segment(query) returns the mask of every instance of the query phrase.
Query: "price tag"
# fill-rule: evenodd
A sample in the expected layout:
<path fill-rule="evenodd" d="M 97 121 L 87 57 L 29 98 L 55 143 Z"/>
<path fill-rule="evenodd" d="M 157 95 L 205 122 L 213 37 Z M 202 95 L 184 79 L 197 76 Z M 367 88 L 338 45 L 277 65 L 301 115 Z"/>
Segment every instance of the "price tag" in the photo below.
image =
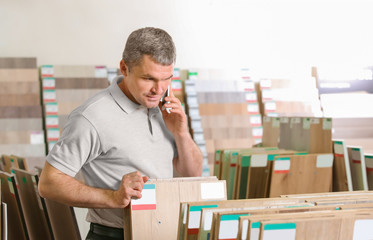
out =
<path fill-rule="evenodd" d="M 279 118 L 275 117 L 277 118 L 272 118 L 272 127 L 275 128 L 279 128 L 280 126 L 280 118 Z"/>
<path fill-rule="evenodd" d="M 311 119 L 312 118 L 303 118 L 303 129 L 306 129 L 304 130 L 310 129 Z"/>
<path fill-rule="evenodd" d="M 256 92 L 248 92 L 245 94 L 246 102 L 257 102 L 257 96 Z"/>
<path fill-rule="evenodd" d="M 262 90 L 262 99 L 265 101 L 269 101 L 273 100 L 273 91 L 269 89 L 266 89 Z"/>
<path fill-rule="evenodd" d="M 96 66 L 95 69 L 95 77 L 98 78 L 107 78 L 108 74 L 107 69 L 105 66 Z"/>
<path fill-rule="evenodd" d="M 318 118 L 311 118 L 311 124 L 319 124 L 320 123 L 320 119 Z"/>
<path fill-rule="evenodd" d="M 43 78 L 42 82 L 43 84 L 43 89 L 55 89 L 55 78 Z"/>
<path fill-rule="evenodd" d="M 258 114 L 259 112 L 259 107 L 257 103 L 249 103 L 247 106 L 248 113 L 251 114 Z"/>
<path fill-rule="evenodd" d="M 281 123 L 289 123 L 289 118 L 287 117 L 281 117 L 280 120 Z"/>
<path fill-rule="evenodd" d="M 45 117 L 46 121 L 46 127 L 49 128 L 57 128 L 59 124 L 59 120 L 58 116 L 54 115 L 49 115 Z"/>
<path fill-rule="evenodd" d="M 171 83 L 171 87 L 173 91 L 182 91 L 182 84 L 181 80 L 172 80 Z"/>
<path fill-rule="evenodd" d="M 43 90 L 43 98 L 44 102 L 55 102 L 56 100 L 56 91 L 54 90 Z"/>
<path fill-rule="evenodd" d="M 260 80 L 260 88 L 263 89 L 267 89 L 271 88 L 271 80 L 269 79 L 264 79 Z"/>
<path fill-rule="evenodd" d="M 332 119 L 330 118 L 323 118 L 323 129 L 326 130 L 331 130 L 332 128 Z"/>
<path fill-rule="evenodd" d="M 43 144 L 44 142 L 44 134 L 41 130 L 40 132 L 31 132 L 30 137 L 30 143 L 33 144 Z"/>
<path fill-rule="evenodd" d="M 45 110 L 47 115 L 57 115 L 58 113 L 58 105 L 55 101 L 54 103 L 46 103 L 45 106 Z"/>
<path fill-rule="evenodd" d="M 59 128 L 51 128 L 47 129 L 47 140 L 50 141 L 57 141 L 60 136 L 60 132 Z"/>
<path fill-rule="evenodd" d="M 174 68 L 173 73 L 173 77 L 171 78 L 176 79 L 180 79 L 180 69 L 178 68 Z"/>
<path fill-rule="evenodd" d="M 272 112 L 276 111 L 276 103 L 274 102 L 267 102 L 263 103 L 265 104 L 265 111 L 268 112 Z"/>
<path fill-rule="evenodd" d="M 261 126 L 262 122 L 261 121 L 261 116 L 259 115 L 252 115 L 254 116 L 250 116 L 250 122 L 251 126 Z"/>
<path fill-rule="evenodd" d="M 254 91 L 255 89 L 255 85 L 253 81 L 246 81 L 242 82 L 242 85 L 243 91 Z"/>
<path fill-rule="evenodd" d="M 41 73 L 42 77 L 53 77 L 54 73 L 54 70 L 53 65 L 43 65 L 41 68 Z"/>
<path fill-rule="evenodd" d="M 256 127 L 252 129 L 252 134 L 254 138 L 261 138 L 263 135 L 263 128 L 261 127 Z"/>

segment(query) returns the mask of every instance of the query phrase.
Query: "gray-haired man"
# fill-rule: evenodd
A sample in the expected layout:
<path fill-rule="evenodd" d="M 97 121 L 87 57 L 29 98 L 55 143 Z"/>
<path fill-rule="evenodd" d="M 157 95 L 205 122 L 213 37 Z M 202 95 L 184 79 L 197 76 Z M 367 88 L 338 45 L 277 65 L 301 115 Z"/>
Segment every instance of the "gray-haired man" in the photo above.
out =
<path fill-rule="evenodd" d="M 60 138 L 49 154 L 40 179 L 39 190 L 40 195 L 72 206 L 89 208 L 87 219 L 91 224 L 91 229 L 86 239 L 123 239 L 123 208 L 127 207 L 130 202 L 131 198 L 141 198 L 141 193 L 144 183 L 149 178 L 172 178 L 174 169 L 182 176 L 200 176 L 202 172 L 202 154 L 188 132 L 187 119 L 180 102 L 173 94 L 166 98 L 165 108 L 170 109 L 170 113 L 160 109 L 160 101 L 171 82 L 176 55 L 175 47 L 172 39 L 168 33 L 163 30 L 155 28 L 142 28 L 131 33 L 127 41 L 120 64 L 120 69 L 123 76 L 117 77 L 109 87 L 91 98 L 72 112 Z M 77 181 L 74 177 L 80 170 L 84 178 L 85 184 Z"/>

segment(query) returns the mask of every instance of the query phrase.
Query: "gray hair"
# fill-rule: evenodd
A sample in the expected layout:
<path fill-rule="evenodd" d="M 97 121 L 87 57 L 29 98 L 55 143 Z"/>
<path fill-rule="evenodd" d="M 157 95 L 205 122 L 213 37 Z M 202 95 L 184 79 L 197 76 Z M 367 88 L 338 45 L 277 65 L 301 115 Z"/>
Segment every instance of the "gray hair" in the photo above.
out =
<path fill-rule="evenodd" d="M 147 28 L 142 28 L 135 31 L 130 34 L 127 40 L 125 48 L 123 52 L 123 59 L 126 64 L 130 68 L 140 63 L 142 59 L 143 55 L 148 55 L 155 61 L 160 64 L 165 65 L 170 65 L 176 62 L 176 49 L 173 41 L 171 37 L 167 32 L 163 30 L 158 28 L 146 27 Z"/>

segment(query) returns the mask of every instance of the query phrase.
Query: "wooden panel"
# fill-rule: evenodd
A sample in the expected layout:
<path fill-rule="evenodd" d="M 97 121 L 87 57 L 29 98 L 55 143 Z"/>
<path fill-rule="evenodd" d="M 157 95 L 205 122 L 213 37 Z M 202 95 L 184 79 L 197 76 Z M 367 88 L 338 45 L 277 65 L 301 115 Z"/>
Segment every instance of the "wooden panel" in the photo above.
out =
<path fill-rule="evenodd" d="M 330 118 L 323 118 L 321 119 L 317 118 L 313 118 L 312 120 L 311 118 L 310 133 L 310 146 L 309 153 L 332 153 L 332 135 L 331 131 L 332 125 L 332 119 Z"/>
<path fill-rule="evenodd" d="M 15 68 L 37 68 L 37 63 L 36 58 L 32 57 L 25 58 L 13 57 L 1 57 L 0 60 L 0 68 L 10 69 Z"/>
<path fill-rule="evenodd" d="M 371 154 L 365 154 L 365 159 L 367 175 L 368 187 L 369 190 L 373 190 L 373 155 Z"/>
<path fill-rule="evenodd" d="M 44 143 L 44 135 L 43 131 L 8 131 L 4 132 L 0 131 L 0 144 L 40 144 Z"/>
<path fill-rule="evenodd" d="M 246 103 L 229 104 L 227 103 L 225 104 L 199 104 L 199 112 L 201 116 L 204 115 L 224 115 L 222 114 L 237 115 L 241 114 L 243 115 L 248 114 L 247 105 Z"/>
<path fill-rule="evenodd" d="M 327 192 L 331 190 L 332 182 L 332 176 L 333 154 L 308 154 L 306 155 L 300 155 L 278 156 L 275 157 L 274 164 L 272 170 L 269 196 L 274 197 L 286 194 L 306 193 Z"/>
<path fill-rule="evenodd" d="M 351 147 L 352 146 L 347 146 L 348 158 L 349 158 L 351 174 L 353 189 L 354 190 L 368 190 L 367 178 L 366 171 L 365 160 L 362 148 L 357 146 Z"/>
<path fill-rule="evenodd" d="M 241 103 L 246 102 L 245 93 L 246 92 L 198 92 L 197 94 L 198 102 L 199 104 L 212 103 Z"/>
<path fill-rule="evenodd" d="M 310 121 L 310 119 L 306 118 L 292 117 L 290 120 L 290 130 L 291 128 L 290 143 L 291 147 L 290 149 L 298 151 L 303 151 L 308 152 L 310 147 L 310 129 L 307 129 L 302 126 L 304 126 L 303 122 L 306 121 Z"/>
<path fill-rule="evenodd" d="M 7 131 L 26 131 L 30 130 L 39 131 L 43 129 L 42 126 L 42 119 L 40 118 L 29 118 L 25 119 L 13 118 L 6 118 L 4 119 L 0 119 L 0 131 L 4 132 Z"/>
<path fill-rule="evenodd" d="M 0 94 L 20 94 L 18 95 L 25 94 L 39 94 L 40 97 L 40 83 L 38 82 L 22 82 L 16 81 L 18 82 L 0 82 Z"/>
<path fill-rule="evenodd" d="M 1 106 L 0 107 L 0 118 L 40 118 L 42 117 L 41 106 L 27 106 L 13 107 L 5 106 L 7 107 Z"/>
<path fill-rule="evenodd" d="M 352 191 L 352 182 L 351 177 L 350 164 L 348 158 L 347 150 L 346 146 L 344 142 L 340 140 L 334 140 L 333 143 L 334 160 L 333 169 L 333 191 Z"/>
<path fill-rule="evenodd" d="M 79 102 L 83 103 L 85 101 L 90 97 L 91 97 L 100 91 L 102 90 L 100 89 L 58 89 L 60 90 L 56 90 L 56 101 L 60 103 L 61 102 Z"/>
<path fill-rule="evenodd" d="M 263 130 L 262 145 L 265 147 L 277 147 L 279 143 L 280 127 L 280 118 L 264 117 L 263 118 Z"/>
<path fill-rule="evenodd" d="M 0 69 L 0 82 L 38 82 L 39 77 L 37 69 Z"/>
<path fill-rule="evenodd" d="M 72 78 L 55 78 L 55 88 L 58 89 L 96 89 L 96 88 L 100 89 L 105 88 L 109 86 L 109 83 L 107 78 L 76 78 L 70 77 Z"/>
<path fill-rule="evenodd" d="M 6 203 L 7 205 L 8 217 L 7 215 L 8 231 L 8 239 L 29 239 L 29 237 L 24 217 L 23 212 L 20 201 L 17 187 L 14 176 L 10 174 L 0 171 L 1 185 L 2 201 Z"/>
<path fill-rule="evenodd" d="M 219 181 L 215 178 L 175 178 L 173 179 L 152 179 L 145 184 L 149 189 L 146 187 L 142 190 L 152 192 L 148 194 L 154 196 L 155 193 L 155 199 L 151 202 L 156 205 L 150 205 L 145 202 L 141 205 L 136 205 L 132 200 L 132 203 L 128 210 L 130 215 L 130 219 L 125 219 L 124 227 L 125 239 L 176 239 L 177 237 L 179 213 L 180 202 L 187 201 L 191 201 L 226 199 L 225 181 Z M 218 193 L 208 193 L 206 187 L 211 186 L 203 184 L 218 184 L 221 192 L 221 194 L 215 195 Z"/>
<path fill-rule="evenodd" d="M 279 148 L 286 149 L 291 149 L 291 141 L 290 137 L 291 135 L 290 122 L 290 118 L 286 117 L 281 117 L 280 120 L 280 128 L 279 145 L 278 143 Z"/>
<path fill-rule="evenodd" d="M 30 174 L 23 170 L 14 168 L 12 169 L 15 173 L 19 189 L 19 192 L 22 208 L 23 209 L 27 227 L 29 233 L 30 239 L 53 239 L 53 235 L 50 227 L 48 224 L 43 208 L 40 197 L 38 196 L 35 175 Z"/>

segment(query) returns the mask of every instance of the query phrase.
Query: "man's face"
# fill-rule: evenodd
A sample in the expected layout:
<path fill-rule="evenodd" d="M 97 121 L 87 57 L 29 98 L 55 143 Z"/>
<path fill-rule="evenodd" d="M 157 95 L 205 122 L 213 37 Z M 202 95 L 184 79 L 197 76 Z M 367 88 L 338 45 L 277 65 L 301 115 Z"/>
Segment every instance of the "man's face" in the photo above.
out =
<path fill-rule="evenodd" d="M 148 108 L 153 108 L 158 106 L 160 99 L 164 94 L 170 84 L 173 73 L 173 64 L 166 66 L 156 63 L 149 55 L 144 55 L 141 62 L 129 70 L 127 66 L 122 59 L 121 64 L 121 73 L 125 76 L 124 81 L 125 86 L 124 88 L 124 92 L 131 100 Z"/>

